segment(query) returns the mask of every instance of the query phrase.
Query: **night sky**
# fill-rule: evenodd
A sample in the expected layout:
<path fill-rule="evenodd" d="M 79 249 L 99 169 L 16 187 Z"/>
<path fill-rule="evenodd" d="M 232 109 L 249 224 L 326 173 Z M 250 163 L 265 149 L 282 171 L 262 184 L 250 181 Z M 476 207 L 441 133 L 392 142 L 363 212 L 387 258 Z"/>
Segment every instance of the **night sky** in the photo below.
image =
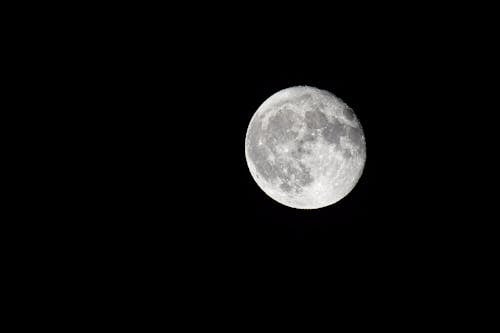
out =
<path fill-rule="evenodd" d="M 452 101 L 468 99 L 458 89 L 461 75 L 456 69 L 460 62 L 449 49 L 442 47 L 442 36 L 410 26 L 400 31 L 393 26 L 381 24 L 337 29 L 316 26 L 322 34 L 311 34 L 308 29 L 285 35 L 279 26 L 272 30 L 245 29 L 232 34 L 227 26 L 176 33 L 174 28 L 163 34 L 141 35 L 114 42 L 102 83 L 115 102 L 100 107 L 109 111 L 102 128 L 113 128 L 102 157 L 113 162 L 106 168 L 106 182 L 116 195 L 109 195 L 100 204 L 106 208 L 105 223 L 96 223 L 96 233 L 100 243 L 110 247 L 124 264 L 129 260 L 135 265 L 165 274 L 169 269 L 186 272 L 183 276 L 196 280 L 196 276 L 215 281 L 217 276 L 267 275 L 270 271 L 290 273 L 290 267 L 297 267 L 297 276 L 306 276 L 311 268 L 322 270 L 325 276 L 349 276 L 360 283 L 368 275 L 372 281 L 379 275 L 403 276 L 424 274 L 413 268 L 424 265 L 437 270 L 462 260 L 475 239 L 471 217 L 463 204 L 463 189 L 467 181 L 456 182 L 463 174 L 457 169 L 469 162 L 463 159 L 450 163 L 460 149 L 456 142 L 466 146 L 472 141 L 463 139 L 462 127 L 456 122 L 465 121 L 463 104 L 452 106 Z M 332 92 L 353 109 L 362 125 L 366 140 L 367 158 L 363 174 L 355 187 L 345 198 L 333 205 L 318 210 L 298 210 L 281 205 L 267 196 L 252 179 L 245 160 L 245 136 L 250 119 L 261 103 L 277 91 L 297 85 L 307 85 Z"/>
<path fill-rule="evenodd" d="M 419 218 L 433 203 L 428 199 L 435 193 L 431 190 L 424 196 L 430 159 L 435 156 L 434 146 L 427 146 L 435 129 L 433 124 L 418 116 L 422 111 L 422 103 L 431 101 L 432 91 L 425 91 L 421 63 L 410 62 L 392 49 L 384 51 L 368 43 L 364 48 L 338 50 L 334 45 L 319 52 L 286 53 L 279 49 L 269 53 L 256 51 L 237 45 L 224 45 L 202 58 L 194 50 L 171 64 L 163 64 L 157 72 L 158 58 L 136 76 L 148 79 L 134 84 L 141 87 L 136 110 L 131 102 L 129 116 L 133 127 L 127 134 L 131 145 L 140 158 L 130 161 L 140 172 L 136 186 L 143 187 L 137 211 L 132 215 L 141 220 L 136 226 L 144 238 L 152 237 L 159 244 L 175 244 L 201 255 L 212 253 L 237 260 L 240 256 L 265 258 L 282 251 L 298 251 L 319 247 L 321 255 L 348 258 L 355 255 L 370 256 L 385 250 L 396 256 L 402 256 L 401 246 L 412 253 L 419 250 L 410 246 L 418 244 L 420 236 L 432 237 L 427 228 L 435 228 L 427 218 Z M 367 149 L 367 159 L 363 175 L 351 193 L 338 203 L 318 210 L 299 210 L 286 207 L 269 198 L 256 184 L 249 173 L 245 160 L 244 143 L 247 127 L 252 116 L 262 102 L 278 90 L 297 85 L 308 85 L 332 92 L 353 108 L 364 129 Z"/>
<path fill-rule="evenodd" d="M 19 287 L 6 283 L 7 291 L 13 292 L 17 303 L 7 301 L 8 308 L 21 314 L 30 323 L 39 321 L 23 308 L 51 311 L 43 319 L 57 322 L 71 317 L 51 306 L 51 301 L 79 318 L 73 324 L 88 323 L 90 318 L 108 319 L 112 326 L 138 319 L 141 332 L 157 316 L 163 325 L 205 331 L 221 323 L 234 332 L 257 325 L 256 332 L 271 326 L 256 323 L 260 313 L 294 326 L 306 309 L 327 319 L 333 330 L 345 312 L 351 313 L 350 327 L 360 322 L 377 329 L 377 321 L 394 322 L 399 318 L 412 328 L 426 316 L 441 317 L 447 308 L 453 313 L 444 325 L 464 318 L 445 302 L 475 307 L 495 300 L 490 290 L 479 291 L 496 266 L 498 208 L 492 214 L 474 204 L 498 201 L 494 183 L 498 129 L 492 115 L 498 113 L 498 102 L 487 107 L 479 104 L 488 96 L 497 97 L 498 77 L 486 63 L 479 44 L 495 46 L 499 36 L 473 32 L 469 7 L 460 15 L 454 13 L 458 3 L 439 11 L 435 2 L 419 11 L 420 4 L 358 4 L 349 15 L 332 2 L 332 9 L 307 2 L 287 3 L 272 14 L 270 1 L 262 9 L 251 3 L 167 2 L 155 4 L 123 3 L 71 11 L 60 6 L 52 14 L 68 21 L 64 24 L 36 12 L 43 25 L 53 24 L 50 33 L 36 26 L 27 28 L 27 36 L 39 40 L 35 46 L 28 38 L 9 37 L 28 47 L 27 51 L 6 48 L 7 52 L 25 52 L 20 65 L 6 61 L 4 65 L 39 93 L 21 89 L 15 113 L 39 131 L 25 137 L 25 129 L 5 138 L 9 149 L 13 140 L 26 140 L 28 149 L 18 149 L 18 156 L 29 156 L 18 177 L 5 174 L 30 201 L 17 200 L 16 193 L 5 192 L 17 202 L 14 224 L 20 228 L 20 242 L 7 231 L 3 235 L 15 245 L 6 245 L 6 259 L 17 264 L 5 270 L 7 276 L 22 281 Z M 362 126 L 366 142 L 366 164 L 357 185 L 341 201 L 321 209 L 303 210 L 286 207 L 267 196 L 253 180 L 245 160 L 245 135 L 252 116 L 265 100 L 282 89 L 304 85 L 331 92 L 352 108 Z M 466 301 L 468 295 L 487 295 L 489 301 Z M 7 24 L 7 36 L 19 27 Z M 312 320 L 300 331 L 312 332 Z M 37 68 L 24 76 L 21 69 Z M 26 252 L 19 261 L 13 253 Z M 25 108 L 25 99 L 36 105 Z M 145 312 L 144 320 L 135 314 Z M 373 315 L 366 317 L 359 308 Z"/>

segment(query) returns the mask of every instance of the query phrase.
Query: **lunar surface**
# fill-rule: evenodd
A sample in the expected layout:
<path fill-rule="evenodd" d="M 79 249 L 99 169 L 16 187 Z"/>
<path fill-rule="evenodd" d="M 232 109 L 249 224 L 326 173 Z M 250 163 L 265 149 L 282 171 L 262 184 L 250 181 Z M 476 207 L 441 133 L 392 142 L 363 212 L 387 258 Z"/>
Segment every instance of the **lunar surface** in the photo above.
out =
<path fill-rule="evenodd" d="M 246 134 L 245 147 L 246 160 L 251 174 L 258 185 L 269 197 L 286 206 L 302 209 L 317 209 L 336 203 L 348 194 L 355 186 L 362 174 L 366 158 L 366 147 L 364 134 L 360 123 L 353 111 L 341 100 L 327 91 L 305 86 L 298 86 L 282 90 L 269 97 L 257 110 L 251 120 Z"/>

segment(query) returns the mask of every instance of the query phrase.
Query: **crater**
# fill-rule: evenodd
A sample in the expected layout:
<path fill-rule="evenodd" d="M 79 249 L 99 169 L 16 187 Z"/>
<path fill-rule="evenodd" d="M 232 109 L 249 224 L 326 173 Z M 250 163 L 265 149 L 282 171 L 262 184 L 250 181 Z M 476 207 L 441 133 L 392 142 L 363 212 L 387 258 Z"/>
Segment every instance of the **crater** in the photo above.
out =
<path fill-rule="evenodd" d="M 283 183 L 279 186 L 281 190 L 285 192 L 289 192 L 293 189 L 292 186 L 287 183 Z"/>
<path fill-rule="evenodd" d="M 347 107 L 343 109 L 343 113 L 344 117 L 350 121 L 353 121 L 355 117 L 352 109 L 348 107 Z"/>

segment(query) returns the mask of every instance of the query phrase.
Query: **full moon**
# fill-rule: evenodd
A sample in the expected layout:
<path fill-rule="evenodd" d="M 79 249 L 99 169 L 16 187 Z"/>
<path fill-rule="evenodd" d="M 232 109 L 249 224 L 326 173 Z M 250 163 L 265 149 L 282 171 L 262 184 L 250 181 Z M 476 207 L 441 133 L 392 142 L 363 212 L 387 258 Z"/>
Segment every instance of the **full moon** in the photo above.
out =
<path fill-rule="evenodd" d="M 353 110 L 340 99 L 328 91 L 306 86 L 298 86 L 282 90 L 269 97 L 258 109 L 253 116 L 247 130 L 245 142 L 245 154 L 248 167 L 253 178 L 258 185 L 269 197 L 286 206 L 301 209 L 315 209 L 332 205 L 346 196 L 355 186 L 362 174 L 366 159 L 366 144 L 362 127 Z"/>

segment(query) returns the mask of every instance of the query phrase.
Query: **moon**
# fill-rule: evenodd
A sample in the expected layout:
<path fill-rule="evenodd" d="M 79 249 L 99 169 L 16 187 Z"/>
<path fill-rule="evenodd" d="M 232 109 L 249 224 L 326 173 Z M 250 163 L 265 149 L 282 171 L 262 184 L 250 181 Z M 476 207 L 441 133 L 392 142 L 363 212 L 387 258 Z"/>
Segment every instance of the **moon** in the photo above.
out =
<path fill-rule="evenodd" d="M 296 86 L 279 91 L 270 97 L 257 109 L 250 122 L 246 133 L 245 146 L 246 161 L 251 174 L 256 183 L 269 197 L 286 206 L 301 209 L 316 209 L 332 205 L 348 195 L 355 186 L 362 174 L 366 159 L 366 143 L 362 127 L 353 110 L 339 98 L 327 91 L 307 86 Z"/>

